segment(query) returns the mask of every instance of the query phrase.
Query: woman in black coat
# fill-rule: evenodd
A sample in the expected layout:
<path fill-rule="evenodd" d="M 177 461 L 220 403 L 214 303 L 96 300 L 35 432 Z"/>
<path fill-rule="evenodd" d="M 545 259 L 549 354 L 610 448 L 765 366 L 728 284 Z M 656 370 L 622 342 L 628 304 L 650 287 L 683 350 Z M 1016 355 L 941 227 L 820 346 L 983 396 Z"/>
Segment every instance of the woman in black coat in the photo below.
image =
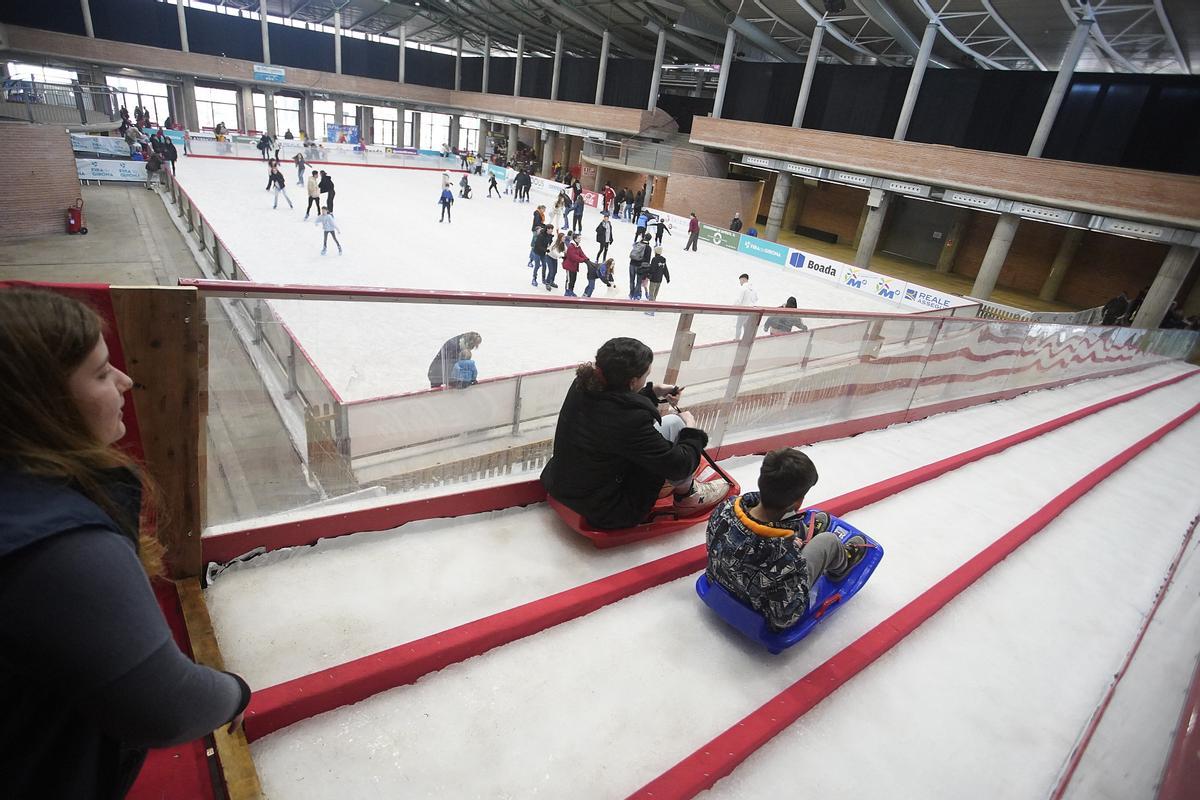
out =
<path fill-rule="evenodd" d="M 708 438 L 688 411 L 662 416 L 665 402 L 678 403 L 679 388 L 654 387 L 647 379 L 653 358 L 651 349 L 636 339 L 622 337 L 609 340 L 598 350 L 594 362 L 581 365 L 561 407 L 555 438 L 553 455 L 540 476 L 550 496 L 582 515 L 591 526 L 601 529 L 627 528 L 644 522 L 669 482 L 674 493 L 677 514 L 691 516 L 707 512 L 728 494 L 729 485 L 723 481 L 703 483 L 692 480 Z"/>

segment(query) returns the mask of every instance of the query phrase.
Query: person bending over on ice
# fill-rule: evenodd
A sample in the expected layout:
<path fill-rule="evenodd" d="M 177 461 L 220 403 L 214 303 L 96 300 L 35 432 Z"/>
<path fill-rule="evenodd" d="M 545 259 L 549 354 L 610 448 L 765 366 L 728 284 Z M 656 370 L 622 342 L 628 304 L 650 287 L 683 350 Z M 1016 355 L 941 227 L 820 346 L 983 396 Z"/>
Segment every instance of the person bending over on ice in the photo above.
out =
<path fill-rule="evenodd" d="M 0 446 L 0 700 L 4 708 L 0 731 L 0 760 L 5 798 L 123 798 L 135 781 L 149 748 L 164 748 L 195 740 L 228 723 L 231 732 L 239 726 L 251 692 L 241 677 L 196 664 L 179 650 L 156 599 L 150 580 L 162 573 L 163 546 L 138 525 L 149 479 L 116 444 L 126 435 L 122 409 L 132 410 L 127 394 L 134 382 L 110 362 L 99 315 L 77 301 L 47 291 L 0 290 Z"/>
<path fill-rule="evenodd" d="M 441 347 L 429 366 L 427 374 L 432 389 L 445 385 L 453 383 L 456 364 L 461 360 L 463 352 L 470 354 L 481 345 L 482 339 L 479 333 L 473 331 L 469 331 L 447 340 Z M 470 368 L 474 369 L 474 361 L 472 360 Z M 468 355 L 467 359 L 472 359 L 472 355 Z M 471 381 L 477 376 L 477 370 Z"/>
<path fill-rule="evenodd" d="M 707 577 L 763 616 L 772 630 L 779 632 L 799 622 L 808 611 L 810 589 L 822 574 L 834 581 L 843 580 L 870 547 L 861 536 L 852 536 L 845 544 L 829 529 L 829 514 L 819 511 L 797 513 L 811 487 L 818 482 L 817 469 L 807 455 L 788 447 L 767 453 L 762 462 L 757 491 L 724 500 L 710 516 L 706 536 L 708 556 Z"/>
<path fill-rule="evenodd" d="M 801 317 L 785 313 L 768 317 L 764 322 L 763 331 L 772 335 L 790 333 L 794 328 L 804 332 L 809 330 Z M 795 297 L 788 297 L 782 309 L 797 309 L 797 301 Z"/>
<path fill-rule="evenodd" d="M 680 390 L 655 386 L 647 380 L 654 355 L 649 347 L 637 339 L 622 337 L 609 340 L 597 350 L 594 362 L 581 365 L 563 403 L 556 428 L 553 454 L 540 476 L 550 496 L 582 515 L 596 529 L 628 528 L 645 522 L 660 496 L 673 490 L 676 513 L 685 516 L 702 515 L 727 495 L 730 485 L 722 480 L 705 483 L 693 480 L 709 436 L 697 426 L 689 411 L 664 415 L 667 400 L 677 404 Z"/>

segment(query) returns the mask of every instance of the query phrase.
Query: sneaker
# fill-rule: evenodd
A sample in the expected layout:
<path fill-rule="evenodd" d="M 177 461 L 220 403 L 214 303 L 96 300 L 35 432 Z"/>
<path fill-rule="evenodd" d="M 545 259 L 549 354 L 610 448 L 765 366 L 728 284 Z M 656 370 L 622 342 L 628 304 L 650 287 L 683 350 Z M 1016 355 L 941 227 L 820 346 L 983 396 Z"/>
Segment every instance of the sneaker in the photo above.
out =
<path fill-rule="evenodd" d="M 321 251 L 321 255 L 326 255 L 327 251 L 324 247 Z"/>
<path fill-rule="evenodd" d="M 535 287 L 538 285 L 538 280 L 537 282 L 536 278 L 532 280 L 531 285 Z"/>
<path fill-rule="evenodd" d="M 674 506 L 677 516 L 695 516 L 708 512 L 728 495 L 730 485 L 722 479 L 708 482 L 693 481 L 692 490 L 685 496 L 675 495 Z"/>
<path fill-rule="evenodd" d="M 815 535 L 830 530 L 830 517 L 828 513 L 823 511 L 814 511 L 810 517 L 811 535 Z"/>
<path fill-rule="evenodd" d="M 871 547 L 861 535 L 854 535 L 843 544 L 846 558 L 846 566 L 841 570 L 828 572 L 828 577 L 835 582 L 844 579 L 857 564 L 861 562 L 867 550 Z"/>

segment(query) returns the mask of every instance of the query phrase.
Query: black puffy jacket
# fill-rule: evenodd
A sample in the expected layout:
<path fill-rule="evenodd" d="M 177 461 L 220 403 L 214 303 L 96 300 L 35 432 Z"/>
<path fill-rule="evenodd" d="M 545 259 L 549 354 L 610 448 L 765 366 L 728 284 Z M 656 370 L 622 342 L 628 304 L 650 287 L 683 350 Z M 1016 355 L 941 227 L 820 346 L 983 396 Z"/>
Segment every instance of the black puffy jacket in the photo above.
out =
<path fill-rule="evenodd" d="M 683 428 L 675 445 L 664 438 L 653 425 L 660 420 L 652 384 L 647 384 L 639 394 L 628 390 L 588 392 L 576 378 L 568 392 L 559 415 L 552 457 L 541 473 L 541 480 L 550 495 L 582 515 L 590 525 L 602 529 L 621 529 L 642 523 L 651 511 L 665 480 L 681 480 L 696 470 L 709 437 L 702 429 Z"/>

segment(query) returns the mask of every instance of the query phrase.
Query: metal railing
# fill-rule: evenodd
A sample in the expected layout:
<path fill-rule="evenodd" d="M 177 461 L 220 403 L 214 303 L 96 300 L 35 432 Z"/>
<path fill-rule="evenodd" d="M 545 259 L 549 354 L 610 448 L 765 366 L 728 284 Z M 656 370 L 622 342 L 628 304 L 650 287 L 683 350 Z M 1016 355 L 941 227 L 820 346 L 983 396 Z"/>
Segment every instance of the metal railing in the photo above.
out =
<path fill-rule="evenodd" d="M 977 316 L 984 319 L 1083 325 L 1100 325 L 1103 315 L 1103 307 L 1095 307 L 1072 312 L 1041 312 L 1018 308 L 998 303 L 994 301 L 965 296 L 969 300 L 978 303 L 980 307 Z"/>
<path fill-rule="evenodd" d="M 0 116 L 37 123 L 88 124 L 103 122 L 116 122 L 119 118 L 119 103 L 114 89 L 108 86 L 74 83 L 67 85 L 15 79 L 4 80 L 0 98 Z"/>
<path fill-rule="evenodd" d="M 709 164 L 698 152 L 690 148 L 630 140 L 615 141 L 611 140 L 585 139 L 583 145 L 583 155 L 593 159 L 618 163 L 636 169 L 640 168 L 660 172 L 683 171 L 689 162 L 695 165 L 696 169 L 688 173 L 709 175 Z"/>

